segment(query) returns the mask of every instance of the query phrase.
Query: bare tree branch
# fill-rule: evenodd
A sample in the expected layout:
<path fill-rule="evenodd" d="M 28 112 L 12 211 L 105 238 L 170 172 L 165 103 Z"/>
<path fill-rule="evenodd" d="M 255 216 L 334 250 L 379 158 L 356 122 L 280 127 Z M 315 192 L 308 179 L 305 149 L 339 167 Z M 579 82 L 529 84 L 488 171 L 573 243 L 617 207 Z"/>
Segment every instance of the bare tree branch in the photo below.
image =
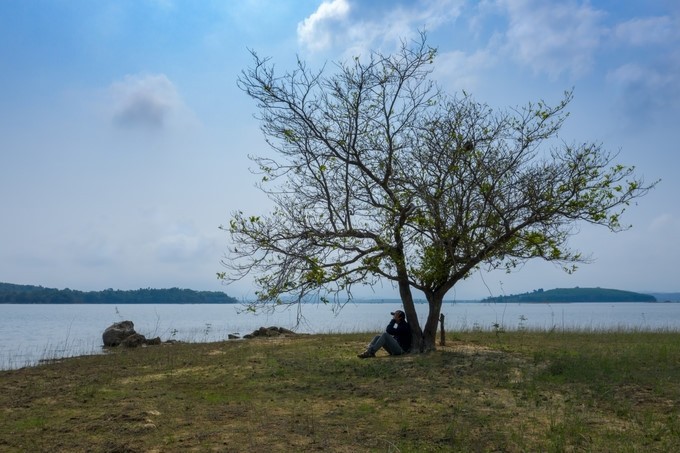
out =
<path fill-rule="evenodd" d="M 385 279 L 398 287 L 417 347 L 434 349 L 436 328 L 445 293 L 482 266 L 511 270 L 534 257 L 559 263 L 568 271 L 588 259 L 567 244 L 580 222 L 602 225 L 614 232 L 624 230 L 620 216 L 631 201 L 646 194 L 653 186 L 635 175 L 634 168 L 614 164 L 615 157 L 594 143 L 571 145 L 559 141 L 558 133 L 568 116 L 566 109 L 573 96 L 569 90 L 555 107 L 542 101 L 502 111 L 474 101 L 466 92 L 455 98 L 444 93 L 429 78 L 436 51 L 427 46 L 424 33 L 419 41 L 404 44 L 392 56 L 373 52 L 364 60 L 358 58 L 335 65 L 336 72 L 312 71 L 300 60 L 294 70 L 279 76 L 270 61 L 252 53 L 254 64 L 239 77 L 238 86 L 257 102 L 262 131 L 273 152 L 273 157 L 252 156 L 262 177 L 260 187 L 274 203 L 275 211 L 263 217 L 234 212 L 227 228 L 235 245 L 223 259 L 227 283 L 254 274 L 257 298 L 252 306 L 299 304 L 311 298 L 341 305 L 351 298 L 354 285 L 373 285 Z M 423 291 L 429 303 L 429 315 L 422 329 L 413 302 L 412 289 Z"/>

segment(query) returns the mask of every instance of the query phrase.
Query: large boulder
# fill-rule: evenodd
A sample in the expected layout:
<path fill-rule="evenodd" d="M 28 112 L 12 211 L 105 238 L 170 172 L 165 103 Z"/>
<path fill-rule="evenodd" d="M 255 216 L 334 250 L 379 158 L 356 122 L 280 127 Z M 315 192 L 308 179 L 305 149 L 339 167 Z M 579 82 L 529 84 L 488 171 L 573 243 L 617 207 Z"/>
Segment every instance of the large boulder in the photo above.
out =
<path fill-rule="evenodd" d="M 107 328 L 102 335 L 104 346 L 109 347 L 115 347 L 120 345 L 131 348 L 140 346 L 153 345 L 157 345 L 161 344 L 161 339 L 158 337 L 152 339 L 148 339 L 134 330 L 134 325 L 132 321 L 124 321 L 117 323 L 115 323 Z"/>
<path fill-rule="evenodd" d="M 103 333 L 102 337 L 104 346 L 113 347 L 120 345 L 128 337 L 135 334 L 134 325 L 132 321 L 128 321 L 124 321 L 115 323 L 108 327 Z"/>
<path fill-rule="evenodd" d="M 122 340 L 121 345 L 125 347 L 134 348 L 146 344 L 146 339 L 142 334 L 135 333 Z"/>
<path fill-rule="evenodd" d="M 257 337 L 274 337 L 283 336 L 296 335 L 296 333 L 290 330 L 280 327 L 273 326 L 271 327 L 261 327 L 250 334 L 244 335 L 244 339 L 251 339 Z"/>

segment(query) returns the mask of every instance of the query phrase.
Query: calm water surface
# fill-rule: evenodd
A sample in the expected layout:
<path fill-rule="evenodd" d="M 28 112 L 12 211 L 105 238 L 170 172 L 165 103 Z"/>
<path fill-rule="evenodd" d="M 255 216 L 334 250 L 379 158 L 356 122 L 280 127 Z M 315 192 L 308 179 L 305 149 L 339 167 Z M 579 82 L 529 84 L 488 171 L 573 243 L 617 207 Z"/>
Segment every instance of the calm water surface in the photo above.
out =
<path fill-rule="evenodd" d="M 164 341 L 172 339 L 195 342 L 208 342 L 225 340 L 230 333 L 243 335 L 263 326 L 277 326 L 289 328 L 301 333 L 372 332 L 383 330 L 390 317 L 389 312 L 401 307 L 396 304 L 366 304 L 349 304 L 336 314 L 327 306 L 307 305 L 303 307 L 304 320 L 298 324 L 296 311 L 284 311 L 267 314 L 244 313 L 241 305 L 204 304 L 198 305 L 157 304 L 149 305 L 26 305 L 0 304 L 0 369 L 10 369 L 33 365 L 43 360 L 102 352 L 102 333 L 112 323 L 124 320 L 133 320 L 137 332 L 151 338 L 158 336 Z M 508 330 L 523 328 L 536 329 L 615 329 L 619 328 L 652 330 L 665 329 L 680 330 L 680 303 L 581 303 L 559 304 L 513 304 L 445 303 L 442 310 L 448 330 L 493 329 L 494 323 Z M 422 323 L 427 313 L 427 305 L 416 305 Z"/>

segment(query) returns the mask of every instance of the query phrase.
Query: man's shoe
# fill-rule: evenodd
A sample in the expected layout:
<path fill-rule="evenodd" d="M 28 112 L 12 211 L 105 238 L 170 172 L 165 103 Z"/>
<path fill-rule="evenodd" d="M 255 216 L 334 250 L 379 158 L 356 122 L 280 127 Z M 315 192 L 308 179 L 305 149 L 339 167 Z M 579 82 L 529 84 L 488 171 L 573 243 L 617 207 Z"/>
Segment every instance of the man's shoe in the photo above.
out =
<path fill-rule="evenodd" d="M 367 350 L 362 353 L 357 355 L 358 358 L 366 358 L 375 357 L 375 354 L 370 351 L 371 350 Z"/>

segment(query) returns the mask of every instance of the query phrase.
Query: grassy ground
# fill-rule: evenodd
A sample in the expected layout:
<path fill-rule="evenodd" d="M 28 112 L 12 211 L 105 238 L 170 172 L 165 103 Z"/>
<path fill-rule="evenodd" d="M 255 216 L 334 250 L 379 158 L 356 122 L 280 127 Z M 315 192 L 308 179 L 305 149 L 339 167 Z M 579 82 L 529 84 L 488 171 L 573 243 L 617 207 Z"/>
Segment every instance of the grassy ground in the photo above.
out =
<path fill-rule="evenodd" d="M 447 346 L 429 354 L 359 360 L 356 356 L 370 339 L 368 334 L 321 335 L 205 344 L 164 345 L 135 350 L 119 350 L 109 355 L 74 358 L 36 367 L 0 372 L 0 452 L 72 451 L 127 452 L 230 451 L 261 452 L 328 451 L 345 452 L 368 451 L 401 452 L 453 451 L 564 451 L 657 452 L 680 451 L 680 333 L 611 332 L 566 333 L 552 332 L 474 332 L 448 333 Z"/>

